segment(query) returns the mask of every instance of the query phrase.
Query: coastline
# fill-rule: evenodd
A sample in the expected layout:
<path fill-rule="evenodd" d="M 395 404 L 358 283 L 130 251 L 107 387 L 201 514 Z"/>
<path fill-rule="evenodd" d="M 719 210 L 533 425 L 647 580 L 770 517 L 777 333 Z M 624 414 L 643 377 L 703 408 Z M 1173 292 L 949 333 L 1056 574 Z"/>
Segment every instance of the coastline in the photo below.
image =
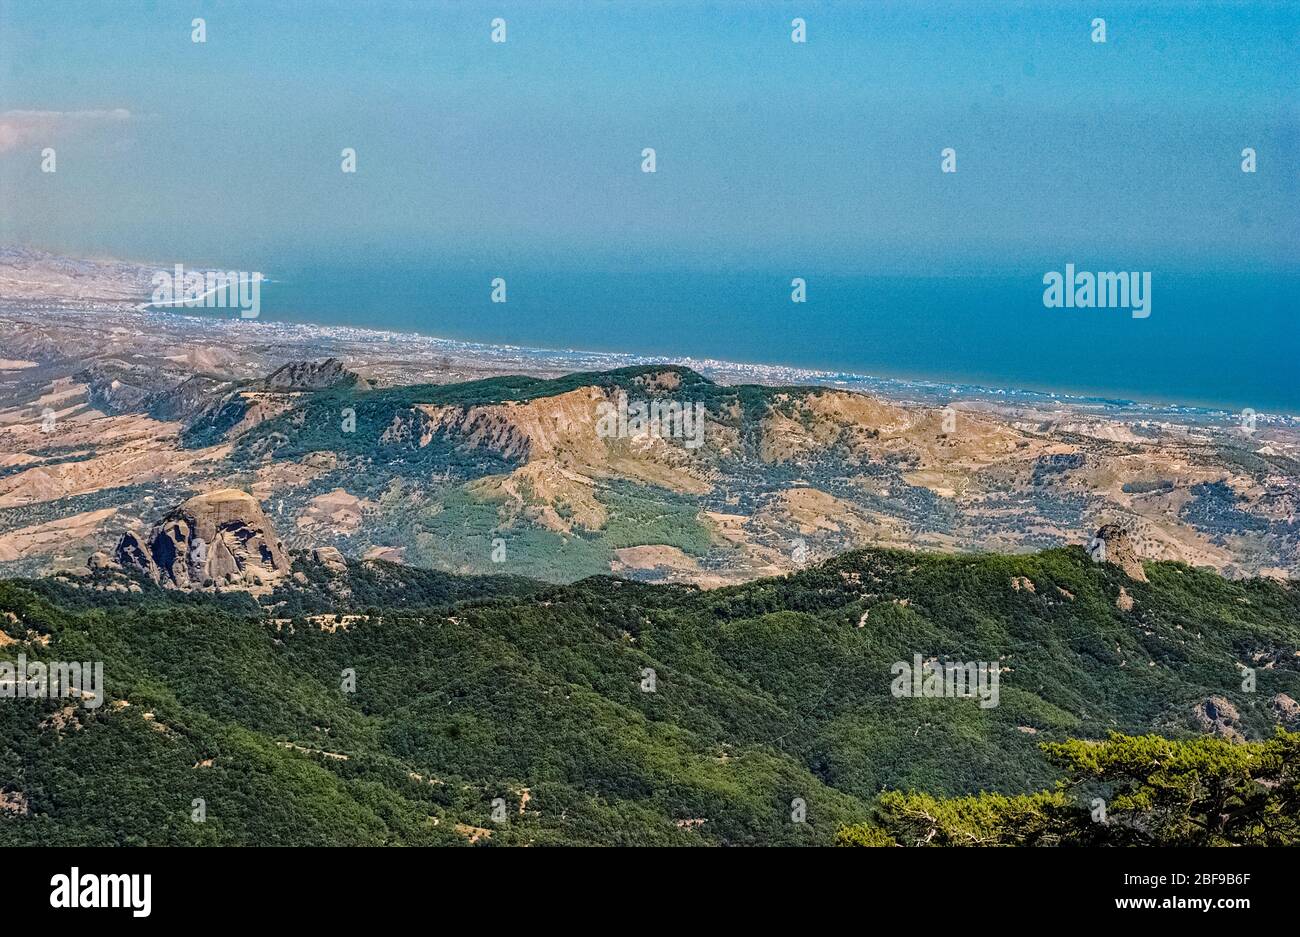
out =
<path fill-rule="evenodd" d="M 955 403 L 1042 414 L 1067 411 L 1130 421 L 1170 422 L 1231 428 L 1240 419 L 1240 412 L 1223 406 L 1159 403 L 1089 394 L 1019 388 L 998 388 L 969 382 L 883 377 L 857 372 L 707 358 L 541 347 L 452 339 L 420 332 L 292 321 L 261 317 L 254 319 L 198 314 L 184 307 L 119 301 L 51 301 L 47 306 L 37 301 L 0 297 L 0 314 L 22 318 L 60 316 L 75 322 L 77 317 L 108 311 L 121 318 L 124 327 L 135 317 L 148 332 L 175 331 L 175 341 L 207 341 L 224 345 L 246 342 L 294 347 L 301 358 L 372 353 L 380 360 L 361 365 L 412 358 L 454 358 L 457 364 L 495 373 L 531 373 L 552 375 L 656 364 L 682 365 L 722 384 L 811 385 L 865 393 L 905 405 L 940 407 Z M 1266 425 L 1300 426 L 1300 415 L 1260 411 L 1255 418 Z M 249 336 L 247 329 L 262 330 L 260 337 Z M 429 367 L 432 376 L 448 369 Z M 166 329 L 152 328 L 165 322 Z"/>
<path fill-rule="evenodd" d="M 382 352 L 385 359 L 410 355 L 402 374 L 412 379 L 445 383 L 450 369 L 420 367 L 420 358 L 454 356 L 476 376 L 509 372 L 554 376 L 562 372 L 603 370 L 645 364 L 683 364 L 720 383 L 805 384 L 859 391 L 903 404 L 943 407 L 959 402 L 1014 413 L 1022 411 L 1044 419 L 1065 411 L 1137 421 L 1165 421 L 1232 428 L 1248 413 L 1266 425 L 1300 427 L 1300 411 L 1275 408 L 1249 411 L 1217 401 L 1188 402 L 1168 397 L 946 379 L 928 376 L 882 376 L 854 370 L 674 354 L 654 354 L 455 339 L 418 331 L 279 319 L 265 310 L 253 319 L 208 314 L 191 306 L 150 302 L 149 285 L 156 272 L 168 268 L 135 262 L 82 260 L 16 246 L 0 246 L 0 313 L 21 316 L 28 312 L 43 317 L 110 311 L 127 325 L 131 316 L 154 316 L 141 328 L 176 333 L 176 340 L 249 343 L 248 327 L 264 330 L 256 344 L 296 345 L 298 357 Z M 193 273 L 221 272 L 212 267 L 191 266 Z M 282 282 L 258 272 L 262 285 Z"/>
<path fill-rule="evenodd" d="M 673 364 L 688 367 L 721 384 L 819 385 L 867 393 L 904 404 L 940 406 L 953 402 L 977 400 L 994 404 L 1041 409 L 1068 408 L 1099 411 L 1131 419 L 1178 419 L 1204 423 L 1235 422 L 1241 413 L 1230 407 L 1199 404 L 1165 403 L 1093 394 L 1014 387 L 997 388 L 981 384 L 937 379 L 886 377 L 853 371 L 811 368 L 763 362 L 743 362 L 707 357 L 651 355 L 629 352 L 610 352 L 571 348 L 555 348 L 453 339 L 415 331 L 367 328 L 258 318 L 257 325 L 304 330 L 357 342 L 374 341 L 410 343 L 462 354 L 481 355 L 489 360 L 502 356 L 518 356 L 565 372 L 590 371 L 653 364 Z M 1300 425 L 1300 414 L 1261 412 L 1255 415 L 1262 422 Z M 212 317 L 177 312 L 173 308 L 144 311 L 206 321 Z M 221 320 L 243 325 L 242 320 Z"/>

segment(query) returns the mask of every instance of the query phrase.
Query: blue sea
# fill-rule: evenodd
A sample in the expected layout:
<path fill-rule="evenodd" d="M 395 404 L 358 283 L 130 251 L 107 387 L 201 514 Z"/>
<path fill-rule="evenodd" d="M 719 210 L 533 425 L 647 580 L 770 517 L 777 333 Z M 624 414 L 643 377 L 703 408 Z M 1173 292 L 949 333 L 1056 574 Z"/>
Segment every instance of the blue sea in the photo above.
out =
<path fill-rule="evenodd" d="M 1153 271 L 1151 315 L 1137 320 L 1125 309 L 1049 309 L 1042 304 L 1044 268 L 996 276 L 940 277 L 803 275 L 807 282 L 807 303 L 791 303 L 791 279 L 801 272 L 720 273 L 645 271 L 597 273 L 400 262 L 312 263 L 262 268 L 271 281 L 262 288 L 264 319 L 405 331 L 466 341 L 550 348 L 690 357 L 850 372 L 888 378 L 935 380 L 1173 404 L 1300 414 L 1300 333 L 1296 318 L 1300 276 L 1288 274 L 1208 274 Z M 491 303 L 491 280 L 506 279 L 507 303 Z"/>

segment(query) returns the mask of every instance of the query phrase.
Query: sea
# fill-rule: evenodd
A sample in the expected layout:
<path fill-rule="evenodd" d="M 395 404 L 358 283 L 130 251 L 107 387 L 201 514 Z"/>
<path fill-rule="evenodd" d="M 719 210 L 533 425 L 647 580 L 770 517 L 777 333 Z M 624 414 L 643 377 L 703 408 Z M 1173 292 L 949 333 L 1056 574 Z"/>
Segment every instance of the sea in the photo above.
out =
<path fill-rule="evenodd" d="M 1140 319 L 1124 308 L 1048 308 L 1044 303 L 1043 269 L 986 276 L 817 275 L 796 270 L 761 272 L 630 270 L 607 272 L 507 269 L 492 264 L 329 261 L 267 266 L 261 301 L 263 319 L 417 333 L 466 342 L 781 366 L 880 378 L 956 383 L 1150 403 L 1300 415 L 1300 274 L 1152 272 L 1150 315 Z M 806 302 L 791 301 L 795 276 L 805 281 Z"/>

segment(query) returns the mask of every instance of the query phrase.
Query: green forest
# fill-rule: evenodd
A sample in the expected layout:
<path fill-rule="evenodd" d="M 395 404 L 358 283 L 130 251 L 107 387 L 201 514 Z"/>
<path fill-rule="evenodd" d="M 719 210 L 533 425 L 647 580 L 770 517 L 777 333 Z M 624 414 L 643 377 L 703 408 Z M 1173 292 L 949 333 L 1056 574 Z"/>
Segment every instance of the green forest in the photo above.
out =
<path fill-rule="evenodd" d="M 563 587 L 512 577 L 464 577 L 370 561 L 334 573 L 297 556 L 294 568 L 305 576 L 256 601 L 245 593 L 184 594 L 140 582 L 138 592 L 108 591 L 99 575 L 0 582 L 0 659 L 103 662 L 108 699 L 94 709 L 72 700 L 0 699 L 0 845 L 947 845 L 1295 844 L 1300 741 L 1285 702 L 1300 697 L 1300 592 L 1268 580 L 1236 580 L 1175 563 L 1146 563 L 1147 583 L 1070 548 L 1016 556 L 857 551 L 784 577 L 709 591 L 596 576 Z M 997 662 L 1001 693 L 993 708 L 968 698 L 900 698 L 891 692 L 891 665 L 926 659 Z"/>

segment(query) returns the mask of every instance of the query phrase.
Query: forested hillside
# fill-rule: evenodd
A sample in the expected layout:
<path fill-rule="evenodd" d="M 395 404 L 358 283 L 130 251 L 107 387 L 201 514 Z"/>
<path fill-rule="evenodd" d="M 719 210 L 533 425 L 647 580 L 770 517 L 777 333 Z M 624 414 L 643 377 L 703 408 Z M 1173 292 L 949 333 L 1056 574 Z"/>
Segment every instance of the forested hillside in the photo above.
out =
<path fill-rule="evenodd" d="M 855 552 L 793 575 L 710 591 L 599 578 L 557 587 L 507 577 L 479 580 L 367 561 L 327 572 L 298 555 L 293 578 L 259 603 L 245 594 L 186 594 L 139 582 L 139 592 L 107 591 L 108 575 L 0 582 L 0 658 L 104 662 L 108 699 L 95 710 L 66 701 L 0 699 L 0 843 L 357 844 L 831 844 L 841 830 L 892 816 L 900 842 L 910 828 L 892 790 L 950 798 L 985 791 L 1014 796 L 1049 790 L 1072 769 L 1048 743 L 1104 738 L 1112 731 L 1189 739 L 1214 735 L 1232 750 L 1293 720 L 1300 689 L 1300 592 L 1266 580 L 1232 581 L 1176 563 L 1147 563 L 1145 583 L 1071 548 L 1017 556 Z M 1000 678 L 997 706 L 966 698 L 900 698 L 891 693 L 891 666 L 927 659 L 995 662 Z M 1077 807 L 1094 792 L 1083 785 L 1062 795 Z"/>

